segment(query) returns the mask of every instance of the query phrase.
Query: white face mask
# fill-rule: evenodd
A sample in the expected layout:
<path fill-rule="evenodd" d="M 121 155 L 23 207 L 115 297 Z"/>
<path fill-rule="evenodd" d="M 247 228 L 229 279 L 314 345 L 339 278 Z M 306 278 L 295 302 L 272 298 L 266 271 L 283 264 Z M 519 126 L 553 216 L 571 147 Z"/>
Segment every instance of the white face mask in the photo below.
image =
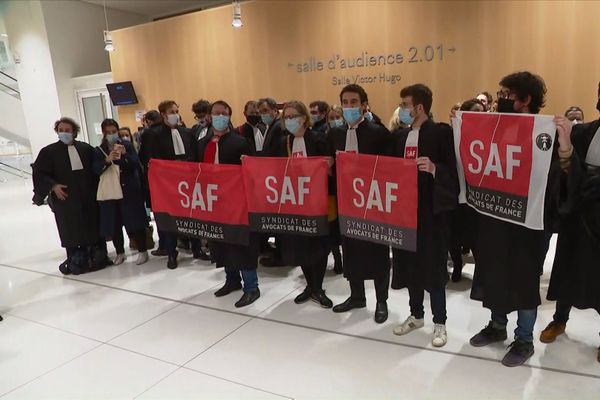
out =
<path fill-rule="evenodd" d="M 172 126 L 177 126 L 179 123 L 179 114 L 168 114 L 167 117 L 167 122 Z"/>

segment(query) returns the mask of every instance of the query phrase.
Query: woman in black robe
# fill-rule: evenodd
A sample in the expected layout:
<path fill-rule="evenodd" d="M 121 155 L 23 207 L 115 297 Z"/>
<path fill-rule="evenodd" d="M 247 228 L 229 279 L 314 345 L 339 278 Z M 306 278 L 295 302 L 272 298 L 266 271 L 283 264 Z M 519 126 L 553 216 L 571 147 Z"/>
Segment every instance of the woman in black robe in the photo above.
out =
<path fill-rule="evenodd" d="M 326 269 L 329 250 L 329 236 L 310 237 L 291 234 L 280 234 L 279 243 L 284 264 L 288 265 L 301 266 L 307 285 L 303 292 L 296 297 L 294 302 L 301 305 L 310 299 L 324 308 L 333 308 L 333 303 L 326 295 L 322 287 Z M 279 139 L 274 149 L 275 155 L 281 157 L 293 157 L 324 156 L 328 154 L 324 135 L 310 129 L 310 116 L 306 107 L 303 103 L 296 101 L 290 101 L 284 106 L 282 120 L 284 125 L 281 129 L 290 133 Z"/>
<path fill-rule="evenodd" d="M 62 273 L 75 275 L 102 268 L 110 263 L 106 254 L 106 244 L 100 239 L 98 227 L 98 214 L 96 198 L 98 180 L 93 171 L 93 149 L 89 144 L 75 140 L 81 127 L 73 120 L 65 117 L 55 123 L 54 129 L 58 136 L 58 141 L 43 148 L 38 155 L 33 165 L 34 203 L 42 206 L 47 196 L 49 205 L 54 213 L 62 247 L 66 249 L 68 259 L 58 267 Z"/>
<path fill-rule="evenodd" d="M 568 177 L 571 181 L 569 188 L 568 199 L 563 209 L 565 215 L 561 218 L 557 246 L 547 299 L 557 301 L 553 320 L 541 334 L 540 340 L 545 343 L 550 343 L 565 331 L 571 308 L 586 309 L 594 309 L 600 314 L 600 119 L 590 123 L 573 126 L 572 139 L 575 154 L 570 163 L 570 173 Z M 600 111 L 600 92 L 599 90 L 598 110 Z M 596 358 L 600 361 L 600 347 Z"/>
<path fill-rule="evenodd" d="M 333 312 L 346 312 L 356 308 L 366 308 L 365 287 L 364 280 L 374 280 L 377 301 L 375 317 L 375 322 L 382 323 L 386 321 L 388 317 L 387 298 L 388 300 L 390 264 L 389 246 L 342 236 L 344 275 L 349 281 L 351 292 L 350 297 L 344 302 L 334 307 Z M 365 120 L 364 116 L 368 102 L 367 94 L 361 86 L 353 84 L 343 88 L 340 97 L 347 126 L 331 129 L 328 135 L 328 147 L 330 156 L 335 158 L 338 151 L 356 152 L 361 154 L 386 155 L 390 150 L 392 134 L 384 127 Z M 332 170 L 335 180 L 335 166 Z"/>
<path fill-rule="evenodd" d="M 132 143 L 119 140 L 119 125 L 114 119 L 106 119 L 101 124 L 103 139 L 101 145 L 94 150 L 94 159 L 93 166 L 95 174 L 102 176 L 113 164 L 118 166 L 120 172 L 119 177 L 119 183 L 122 189 L 123 198 L 116 200 L 99 201 L 100 219 L 100 234 L 104 237 L 111 237 L 117 254 L 114 264 L 120 266 L 126 259 L 124 247 L 123 225 L 129 234 L 135 239 L 138 250 L 137 266 L 149 261 L 146 245 L 146 229 L 148 225 L 141 183 L 141 165 Z"/>
<path fill-rule="evenodd" d="M 215 292 L 215 296 L 221 297 L 243 288 L 243 296 L 234 305 L 238 308 L 253 304 L 260 296 L 258 285 L 257 268 L 259 252 L 259 235 L 251 233 L 248 246 L 214 241 L 209 241 L 209 247 L 212 260 L 216 262 L 217 267 L 225 267 L 226 279 L 224 286 Z M 212 104 L 210 110 L 212 124 L 206 136 L 198 142 L 198 162 L 240 165 L 242 156 L 253 154 L 247 140 L 232 130 L 229 120 L 231 113 L 231 107 L 225 102 L 220 100 Z"/>

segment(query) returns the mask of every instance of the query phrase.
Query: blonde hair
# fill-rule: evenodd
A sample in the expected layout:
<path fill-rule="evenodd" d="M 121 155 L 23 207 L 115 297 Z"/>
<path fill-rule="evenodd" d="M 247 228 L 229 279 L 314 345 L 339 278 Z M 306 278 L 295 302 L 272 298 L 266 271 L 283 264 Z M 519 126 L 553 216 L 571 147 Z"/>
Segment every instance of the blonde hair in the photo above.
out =
<path fill-rule="evenodd" d="M 288 108 L 294 108 L 300 115 L 305 117 L 304 126 L 307 129 L 311 127 L 312 123 L 310 115 L 308 109 L 303 102 L 295 100 L 287 102 L 284 106 L 282 110 L 281 126 L 282 130 L 285 130 L 285 110 Z"/>
<path fill-rule="evenodd" d="M 388 124 L 388 128 L 390 132 L 392 132 L 396 130 L 401 128 L 399 114 L 400 107 L 397 107 L 392 116 Z"/>

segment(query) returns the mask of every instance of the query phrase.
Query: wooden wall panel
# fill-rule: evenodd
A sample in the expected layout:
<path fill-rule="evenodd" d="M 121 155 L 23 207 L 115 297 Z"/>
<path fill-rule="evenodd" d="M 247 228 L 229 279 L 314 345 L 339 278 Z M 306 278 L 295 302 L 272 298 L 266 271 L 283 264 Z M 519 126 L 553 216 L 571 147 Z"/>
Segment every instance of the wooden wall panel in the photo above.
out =
<path fill-rule="evenodd" d="M 434 94 L 433 112 L 437 120 L 446 121 L 451 104 L 474 96 L 480 90 L 497 91 L 499 78 L 513 71 L 526 69 L 542 75 L 548 87 L 548 101 L 544 113 L 561 113 L 572 104 L 582 105 L 589 119 L 595 119 L 596 88 L 600 77 L 600 26 L 597 22 L 600 6 L 598 1 L 283 1 L 251 1 L 242 3 L 243 29 L 231 28 L 232 8 L 227 6 L 115 31 L 113 37 L 116 50 L 110 54 L 114 81 L 132 80 L 140 100 L 139 105 L 119 107 L 120 120 L 124 123 L 135 127 L 134 110 L 155 108 L 160 100 L 172 98 L 180 104 L 184 119 L 189 125 L 193 124 L 191 104 L 202 97 L 210 100 L 225 99 L 233 106 L 235 124 L 243 123 L 242 108 L 246 100 L 269 95 L 282 102 L 293 98 L 308 102 L 319 98 L 336 104 L 341 86 L 331 84 L 334 77 L 375 76 L 375 83 L 364 83 L 373 110 L 386 121 L 398 104 L 400 88 L 419 81 L 430 86 Z M 339 61 L 331 70 L 326 66 L 332 57 L 353 58 L 364 52 L 372 56 L 401 53 L 404 61 L 390 65 L 340 69 Z M 311 58 L 324 62 L 324 70 L 298 73 L 295 64 L 309 62 Z M 379 83 L 379 74 L 400 77 L 400 82 Z M 434 48 L 432 61 L 426 61 L 432 54 L 425 54 L 426 44 Z M 409 50 L 414 45 L 419 53 L 409 62 L 414 52 Z M 442 60 L 438 48 L 443 45 Z"/>

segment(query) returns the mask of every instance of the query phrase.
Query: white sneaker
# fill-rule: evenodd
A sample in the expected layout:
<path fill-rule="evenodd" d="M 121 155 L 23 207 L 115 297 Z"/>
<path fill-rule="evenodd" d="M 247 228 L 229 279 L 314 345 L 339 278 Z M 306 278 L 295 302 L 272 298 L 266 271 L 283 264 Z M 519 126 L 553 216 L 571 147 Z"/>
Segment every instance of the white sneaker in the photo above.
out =
<path fill-rule="evenodd" d="M 140 252 L 136 261 L 136 265 L 141 265 L 147 262 L 148 262 L 149 258 L 147 250 L 146 252 Z"/>
<path fill-rule="evenodd" d="M 447 342 L 447 335 L 446 326 L 442 324 L 435 324 L 434 328 L 432 341 L 432 345 L 436 347 L 443 347 Z"/>
<path fill-rule="evenodd" d="M 393 333 L 400 336 L 407 334 L 411 332 L 424 326 L 424 319 L 417 319 L 411 315 L 401 324 L 394 329 Z"/>
<path fill-rule="evenodd" d="M 117 254 L 117 255 L 114 261 L 113 262 L 114 265 L 117 266 L 123 264 L 126 259 L 126 258 L 125 254 Z"/>

